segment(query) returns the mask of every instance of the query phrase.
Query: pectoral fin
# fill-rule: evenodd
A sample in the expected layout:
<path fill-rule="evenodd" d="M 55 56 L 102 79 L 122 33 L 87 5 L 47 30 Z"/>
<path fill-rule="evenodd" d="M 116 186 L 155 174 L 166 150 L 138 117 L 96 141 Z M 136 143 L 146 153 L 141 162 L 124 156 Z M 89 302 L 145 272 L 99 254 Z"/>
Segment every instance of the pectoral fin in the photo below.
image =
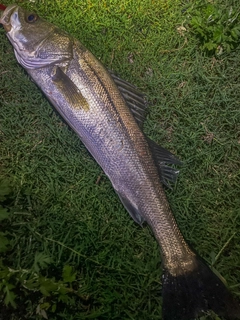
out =
<path fill-rule="evenodd" d="M 60 67 L 56 67 L 52 75 L 52 80 L 58 88 L 59 91 L 61 92 L 72 107 L 78 109 L 83 109 L 86 111 L 90 110 L 89 109 L 89 105 L 87 101 L 84 97 L 81 92 L 71 79 L 68 77 Z"/>

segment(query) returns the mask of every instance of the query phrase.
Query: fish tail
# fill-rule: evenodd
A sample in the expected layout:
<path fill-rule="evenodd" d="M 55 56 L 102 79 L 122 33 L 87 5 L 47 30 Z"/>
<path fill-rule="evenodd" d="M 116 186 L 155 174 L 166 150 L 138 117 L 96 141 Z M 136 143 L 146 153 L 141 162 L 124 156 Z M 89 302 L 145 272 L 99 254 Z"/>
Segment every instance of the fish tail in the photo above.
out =
<path fill-rule="evenodd" d="M 231 294 L 223 283 L 211 269 L 206 264 L 199 256 L 193 256 L 193 271 L 183 272 L 179 271 L 179 275 L 172 275 L 167 268 L 164 269 L 162 283 L 163 287 L 162 291 L 163 299 L 163 320 L 191 320 L 208 311 L 212 310 L 218 315 L 223 317 L 226 319 L 240 319 L 240 306 L 238 302 L 234 300 Z"/>

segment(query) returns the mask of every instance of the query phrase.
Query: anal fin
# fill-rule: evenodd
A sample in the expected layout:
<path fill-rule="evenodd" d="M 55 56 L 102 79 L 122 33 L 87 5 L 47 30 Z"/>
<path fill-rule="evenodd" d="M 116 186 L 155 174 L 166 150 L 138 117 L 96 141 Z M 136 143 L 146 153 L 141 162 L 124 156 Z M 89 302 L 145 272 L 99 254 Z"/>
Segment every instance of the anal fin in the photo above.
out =
<path fill-rule="evenodd" d="M 116 191 L 119 197 L 125 208 L 133 219 L 134 221 L 140 225 L 142 225 L 143 224 L 145 220 L 140 214 L 138 209 L 126 196 L 122 195 L 121 194 L 120 192 Z"/>

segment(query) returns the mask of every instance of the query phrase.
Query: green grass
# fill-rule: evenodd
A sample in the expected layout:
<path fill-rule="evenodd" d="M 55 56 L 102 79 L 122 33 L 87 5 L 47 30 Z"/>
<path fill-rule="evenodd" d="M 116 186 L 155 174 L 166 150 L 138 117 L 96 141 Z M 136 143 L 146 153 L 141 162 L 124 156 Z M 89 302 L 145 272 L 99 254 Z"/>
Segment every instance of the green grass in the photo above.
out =
<path fill-rule="evenodd" d="M 161 263 L 159 249 L 149 228 L 142 228 L 134 223 L 124 209 L 106 177 L 74 133 L 63 122 L 40 92 L 17 63 L 11 46 L 1 28 L 0 35 L 0 180 L 11 184 L 11 191 L 2 203 L 11 213 L 9 220 L 0 224 L 0 231 L 5 232 L 10 242 L 8 251 L 2 253 L 3 262 L 13 270 L 26 270 L 36 273 L 36 254 L 42 253 L 50 259 L 46 263 L 40 262 L 40 273 L 47 278 L 55 277 L 57 282 L 61 280 L 63 265 L 72 265 L 77 273 L 73 288 L 81 291 L 81 298 L 72 297 L 74 304 L 59 302 L 57 296 L 44 297 L 39 291 L 34 293 L 18 286 L 15 293 L 20 296 L 16 298 L 17 308 L 2 308 L 2 319 L 42 319 L 35 311 L 40 304 L 51 320 L 58 319 L 161 319 Z M 137 86 L 148 95 L 150 104 L 144 130 L 147 135 L 176 154 L 184 163 L 173 191 L 167 191 L 169 201 L 182 232 L 191 245 L 216 269 L 227 282 L 233 293 L 240 296 L 240 194 L 239 190 L 240 176 L 240 108 L 240 76 L 239 47 L 230 53 L 219 57 L 207 56 L 200 51 L 198 41 L 191 33 L 186 21 L 186 13 L 181 12 L 185 7 L 181 1 L 115 1 L 32 1 L 14 1 L 22 6 L 35 9 L 39 15 L 56 24 L 83 42 L 106 66 Z M 187 28 L 182 37 L 176 29 L 183 24 Z M 42 306 L 47 302 L 52 306 L 56 301 L 56 310 Z"/>

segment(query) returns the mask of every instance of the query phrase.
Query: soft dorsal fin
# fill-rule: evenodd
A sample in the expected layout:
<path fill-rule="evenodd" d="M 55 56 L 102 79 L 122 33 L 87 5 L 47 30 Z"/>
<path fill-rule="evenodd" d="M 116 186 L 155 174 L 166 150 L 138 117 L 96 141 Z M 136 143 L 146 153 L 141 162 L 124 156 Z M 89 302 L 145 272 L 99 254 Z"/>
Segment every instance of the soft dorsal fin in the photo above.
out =
<path fill-rule="evenodd" d="M 140 128 L 142 128 L 146 113 L 147 105 L 148 107 L 146 96 L 142 93 L 134 86 L 128 82 L 122 79 L 117 76 L 110 70 L 109 72 L 111 76 L 125 100 Z M 175 183 L 178 175 L 179 171 L 172 167 L 167 164 L 173 164 L 178 165 L 182 164 L 171 152 L 160 146 L 149 138 L 146 138 L 153 155 L 156 164 L 159 172 L 161 182 L 167 187 L 171 188 L 170 182 Z M 131 214 L 134 220 L 141 224 L 141 220 L 134 210 L 128 210 Z M 130 205 L 126 204 L 126 200 L 120 197 L 126 208 Z"/>
<path fill-rule="evenodd" d="M 169 164 L 180 165 L 183 163 L 174 156 L 171 152 L 164 148 L 160 146 L 155 142 L 151 139 L 147 138 L 151 151 L 159 172 L 161 182 L 166 186 L 170 188 L 171 188 L 171 186 L 169 182 L 171 182 L 175 183 L 179 172 L 180 171 L 170 166 L 167 165 Z"/>
<path fill-rule="evenodd" d="M 148 104 L 147 106 L 147 101 L 146 96 L 142 93 L 134 86 L 128 82 L 122 79 L 117 76 L 111 71 L 109 71 L 109 72 L 111 76 L 118 88 L 125 100 L 134 117 L 138 124 L 141 128 L 143 127 L 143 123 L 145 119 L 146 111 Z"/>

